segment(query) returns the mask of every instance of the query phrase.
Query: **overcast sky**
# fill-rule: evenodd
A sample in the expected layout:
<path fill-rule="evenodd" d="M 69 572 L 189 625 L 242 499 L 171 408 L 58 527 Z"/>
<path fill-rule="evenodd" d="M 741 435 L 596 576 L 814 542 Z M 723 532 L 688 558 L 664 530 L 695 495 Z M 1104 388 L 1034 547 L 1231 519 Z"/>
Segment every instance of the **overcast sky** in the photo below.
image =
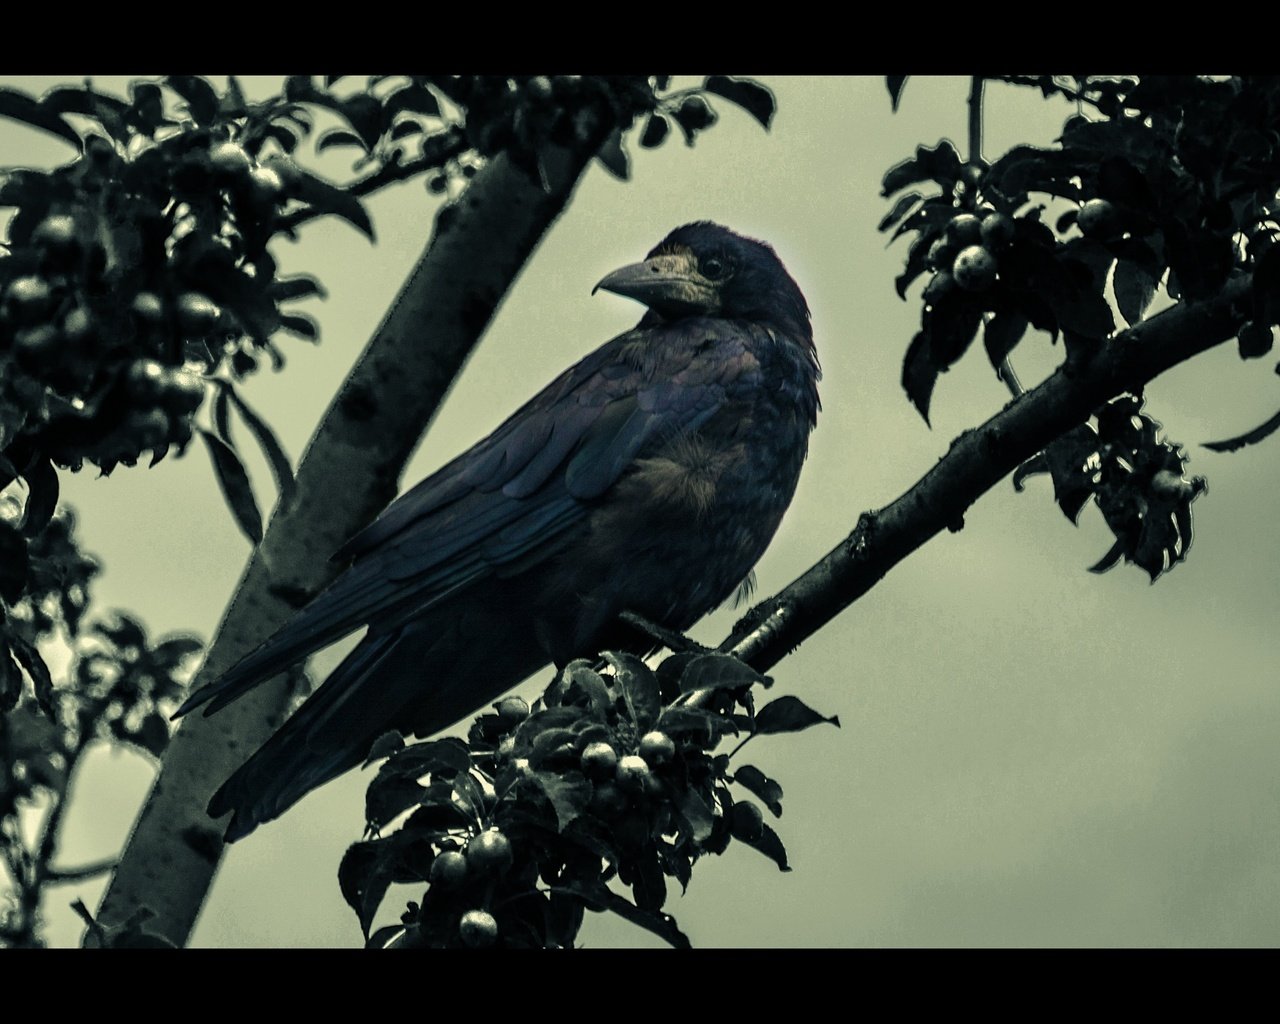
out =
<path fill-rule="evenodd" d="M 1211 492 L 1197 502 L 1191 559 L 1153 587 L 1134 566 L 1095 576 L 1085 571 L 1112 542 L 1095 508 L 1073 528 L 1055 507 L 1046 477 L 1016 495 L 1007 480 L 969 511 L 963 532 L 939 536 L 776 669 L 774 695 L 794 693 L 844 726 L 754 741 L 748 758 L 785 787 L 780 831 L 795 870 L 787 875 L 745 846 L 699 863 L 688 894 L 667 904 L 696 946 L 1273 945 L 1280 941 L 1280 794 L 1273 760 L 1280 740 L 1274 503 L 1280 495 L 1277 443 L 1220 456 L 1196 445 L 1253 427 L 1275 412 L 1280 392 L 1269 362 L 1242 363 L 1229 344 L 1171 372 L 1148 388 L 1149 410 L 1192 454 L 1191 472 L 1208 476 Z M 678 223 L 709 218 L 772 243 L 809 299 L 823 368 L 823 409 L 796 499 L 758 570 L 760 597 L 783 587 L 850 532 L 860 511 L 888 504 L 932 466 L 957 433 L 990 417 L 1007 399 L 979 347 L 937 385 L 930 431 L 908 403 L 898 383 L 903 352 L 919 321 L 918 285 L 904 304 L 892 290 L 906 243 L 889 248 L 874 227 L 887 208 L 878 187 L 887 166 L 945 135 L 964 143 L 966 81 L 913 78 L 894 116 L 882 78 L 767 79 L 779 101 L 771 133 L 723 102 L 720 123 L 691 149 L 674 139 L 654 153 L 632 144 L 633 179 L 623 184 L 595 165 L 508 298 L 404 477 L 411 484 L 484 435 L 553 375 L 638 319 L 636 304 L 590 289 L 608 271 L 639 258 Z M 155 633 L 184 628 L 210 636 L 249 553 L 216 491 L 206 457 L 197 446 L 185 458 L 96 480 L 87 472 L 63 483 L 85 546 L 105 562 L 94 605 L 134 609 Z M 257 377 L 244 389 L 295 458 L 427 238 L 439 201 L 415 183 L 371 201 L 376 247 L 343 223 L 315 223 L 273 248 L 284 271 L 318 274 L 331 296 L 309 307 L 323 328 L 319 347 L 285 339 L 286 370 Z M 331 783 L 229 851 L 193 938 L 194 945 L 354 946 L 361 934 L 335 883 L 344 848 L 361 835 L 365 772 Z M 68 822 L 62 863 L 85 862 L 118 851 L 154 774 L 134 753 L 98 751 L 84 767 Z M 1031 92 L 991 90 L 986 156 L 1019 142 L 1049 144 L 1070 109 Z M 46 908 L 52 945 L 76 944 L 81 927 L 66 906 L 77 896 L 95 908 L 102 885 L 58 888 Z M 65 146 L 0 123 L 0 157 L 8 165 L 65 159 Z M 587 946 L 655 944 L 635 927 L 591 914 L 581 936 Z M 1046 375 L 1061 352 L 1036 335 L 1014 354 L 1025 384 Z M 720 640 L 736 616 L 723 609 L 693 631 L 704 642 Z M 384 920 L 421 895 L 406 887 Z M 337 648 L 315 659 L 320 672 L 337 663 Z M 17 82 L 37 92 L 55 79 Z"/>

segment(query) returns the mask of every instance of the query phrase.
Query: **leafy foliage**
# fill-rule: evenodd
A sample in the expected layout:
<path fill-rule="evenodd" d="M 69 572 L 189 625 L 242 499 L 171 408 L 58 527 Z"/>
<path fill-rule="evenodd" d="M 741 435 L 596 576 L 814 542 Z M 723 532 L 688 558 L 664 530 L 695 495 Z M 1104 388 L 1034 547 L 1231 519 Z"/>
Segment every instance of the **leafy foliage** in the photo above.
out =
<path fill-rule="evenodd" d="M 674 655 L 654 670 L 632 655 L 606 652 L 599 667 L 581 660 L 566 666 L 531 710 L 519 698 L 508 698 L 475 720 L 466 743 L 450 738 L 407 746 L 388 757 L 368 791 L 366 813 L 372 838 L 351 846 L 339 871 L 343 892 L 368 934 L 389 884 L 428 883 L 422 901 L 410 904 L 400 923 L 370 935 L 369 945 L 572 947 L 586 910 L 615 912 L 678 947 L 689 943 L 664 907 L 670 878 L 687 888 L 695 861 L 707 854 L 722 854 L 736 838 L 789 870 L 782 842 L 750 800 L 732 794 L 731 783 L 760 798 L 775 816 L 781 815 L 781 787 L 751 765 L 730 771 L 731 754 L 714 753 L 723 738 L 743 736 L 735 751 L 757 733 L 799 730 L 828 719 L 786 696 L 755 712 L 751 684 L 764 678 L 727 654 Z M 394 832 L 382 831 L 402 818 Z"/>
<path fill-rule="evenodd" d="M 153 758 L 160 758 L 171 737 L 167 715 L 183 697 L 195 657 L 204 645 L 191 634 L 177 633 L 151 641 L 141 623 L 120 611 L 105 620 L 85 621 L 90 584 L 100 569 L 96 561 L 80 552 L 74 540 L 74 518 L 64 509 L 35 537 L 29 551 L 28 584 L 20 599 L 5 604 L 0 639 L 0 823 L 0 853 L 7 869 L 6 907 L 0 911 L 0 944 L 18 946 L 39 945 L 39 900 L 46 885 L 83 878 L 109 869 L 110 864 L 68 869 L 55 865 L 58 829 L 75 768 L 91 742 L 124 744 Z M 40 652 L 39 644 L 60 636 L 69 643 L 73 656 L 64 678 L 56 683 Z M 34 843 L 22 825 L 23 813 L 39 804 L 47 806 L 42 828 Z M 5 497 L 0 507 L 15 515 L 15 503 Z"/>
<path fill-rule="evenodd" d="M 897 286 L 900 295 L 926 274 L 920 329 L 906 350 L 901 383 L 926 422 L 937 378 L 965 354 L 981 330 L 988 359 L 1003 376 L 1010 357 L 1033 329 L 1065 340 L 1067 369 L 1080 365 L 1116 341 L 1124 326 L 1141 324 L 1162 289 L 1169 300 L 1193 302 L 1215 295 L 1233 274 L 1252 273 L 1252 317 L 1240 332 L 1240 355 L 1253 359 L 1270 351 L 1273 326 L 1280 321 L 1280 252 L 1274 244 L 1280 229 L 1280 137 L 1273 128 L 1280 109 L 1280 86 L 1274 78 L 1246 76 L 1223 80 L 1196 77 L 1090 78 L 1003 76 L 991 79 L 1075 100 L 1079 112 L 1067 121 L 1055 148 L 1016 146 L 992 162 L 964 161 L 947 139 L 888 170 L 883 183 L 886 198 L 912 186 L 927 186 L 900 195 L 879 228 L 913 236 Z M 1141 399 L 1127 397 L 1096 411 L 1097 429 L 1086 424 L 1056 443 L 1020 472 L 1052 471 L 1058 501 L 1072 521 L 1092 497 L 1118 539 L 1095 569 L 1105 569 L 1123 558 L 1141 566 L 1153 580 L 1185 557 L 1191 541 L 1190 502 L 1205 489 L 1203 479 L 1185 480 L 1181 449 L 1155 441 L 1156 423 L 1138 412 Z M 1212 446 L 1224 450 L 1259 441 L 1274 429 L 1269 423 L 1239 438 Z M 887 82 L 896 108 L 905 79 L 893 76 Z"/>

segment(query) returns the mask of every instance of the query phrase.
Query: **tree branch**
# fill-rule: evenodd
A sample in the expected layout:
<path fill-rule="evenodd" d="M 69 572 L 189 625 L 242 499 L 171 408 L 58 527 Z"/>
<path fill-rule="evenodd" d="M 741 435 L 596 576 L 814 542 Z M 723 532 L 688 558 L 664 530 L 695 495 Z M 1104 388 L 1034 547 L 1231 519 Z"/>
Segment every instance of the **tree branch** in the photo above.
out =
<path fill-rule="evenodd" d="M 288 509 L 276 509 L 264 540 L 255 550 L 214 639 L 197 682 L 209 682 L 270 635 L 337 574 L 339 567 L 318 554 L 335 550 L 395 497 L 400 473 L 455 376 L 538 241 L 567 204 L 581 174 L 598 149 L 609 126 L 596 115 L 569 146 L 547 145 L 540 155 L 546 178 L 540 186 L 502 154 L 481 169 L 459 201 L 440 210 L 429 245 L 323 418 L 298 466 L 296 499 Z M 269 737 L 285 717 L 287 690 L 283 674 L 212 717 L 190 715 L 176 734 L 99 911 L 98 921 L 109 929 L 133 919 L 140 908 L 150 908 L 146 929 L 181 947 L 187 941 L 223 851 L 221 828 L 204 814 L 207 798 L 232 770 Z"/>
<path fill-rule="evenodd" d="M 1136 391 L 1164 371 L 1235 336 L 1250 314 L 1252 279 L 1239 274 L 1213 300 L 1177 305 L 1118 334 L 1081 366 L 1061 368 L 1039 386 L 1014 399 L 995 417 L 956 438 L 947 454 L 905 494 L 881 510 L 863 513 L 852 533 L 818 563 L 782 591 L 752 608 L 718 648 L 735 654 L 760 671 L 766 671 L 870 589 L 898 563 L 944 529 L 960 530 L 966 510 L 986 491 L 1065 432 L 1085 421 L 1097 407 L 1123 392 Z"/>

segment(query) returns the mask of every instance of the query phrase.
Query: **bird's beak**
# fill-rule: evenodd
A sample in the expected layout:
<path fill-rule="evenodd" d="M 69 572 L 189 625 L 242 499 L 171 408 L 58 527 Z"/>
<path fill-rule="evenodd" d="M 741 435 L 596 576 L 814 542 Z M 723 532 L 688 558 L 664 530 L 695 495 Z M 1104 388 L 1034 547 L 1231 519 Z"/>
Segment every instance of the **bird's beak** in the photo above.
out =
<path fill-rule="evenodd" d="M 696 259 L 690 251 L 659 254 L 641 262 L 625 266 L 607 275 L 593 288 L 593 294 L 601 289 L 638 300 L 665 317 L 688 315 L 713 315 L 720 310 L 721 302 L 719 288 L 699 272 Z"/>

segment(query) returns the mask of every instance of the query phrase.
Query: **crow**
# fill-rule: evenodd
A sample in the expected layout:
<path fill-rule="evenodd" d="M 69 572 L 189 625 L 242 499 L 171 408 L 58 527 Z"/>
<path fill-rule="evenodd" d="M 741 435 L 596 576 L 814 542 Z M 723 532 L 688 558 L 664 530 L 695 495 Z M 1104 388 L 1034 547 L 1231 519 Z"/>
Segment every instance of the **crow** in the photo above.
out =
<path fill-rule="evenodd" d="M 274 636 L 180 706 L 178 716 L 205 704 L 208 715 L 317 650 L 367 625 L 365 637 L 273 736 L 216 791 L 207 808 L 212 817 L 232 816 L 224 834 L 229 843 L 276 818 L 307 793 L 364 761 L 376 739 L 392 729 L 425 737 L 445 729 L 547 666 L 613 649 L 646 652 L 654 642 L 618 617 L 625 610 L 680 632 L 732 595 L 762 556 L 792 498 L 818 412 L 819 367 L 806 299 L 771 247 L 704 220 L 674 230 L 640 262 L 611 272 L 595 288 L 641 301 L 648 308 L 637 326 L 604 344 L 554 380 L 487 437 L 394 501 L 334 555 L 349 566 Z"/>

